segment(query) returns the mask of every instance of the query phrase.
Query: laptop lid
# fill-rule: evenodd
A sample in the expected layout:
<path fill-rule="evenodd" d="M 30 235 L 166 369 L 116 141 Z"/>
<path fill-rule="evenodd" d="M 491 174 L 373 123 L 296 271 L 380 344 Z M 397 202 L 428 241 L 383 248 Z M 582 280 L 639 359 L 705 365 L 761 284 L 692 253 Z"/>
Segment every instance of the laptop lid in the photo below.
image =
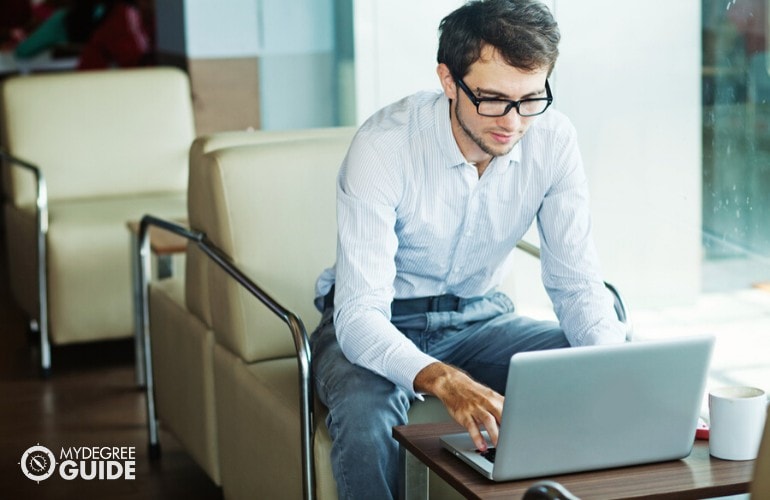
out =
<path fill-rule="evenodd" d="M 511 358 L 498 444 L 494 466 L 476 451 L 467 432 L 441 437 L 442 445 L 491 479 L 498 481 L 616 467 L 684 458 L 691 451 L 703 398 L 714 339 L 710 335 L 662 340 L 638 341 L 630 343 L 519 353 Z"/>

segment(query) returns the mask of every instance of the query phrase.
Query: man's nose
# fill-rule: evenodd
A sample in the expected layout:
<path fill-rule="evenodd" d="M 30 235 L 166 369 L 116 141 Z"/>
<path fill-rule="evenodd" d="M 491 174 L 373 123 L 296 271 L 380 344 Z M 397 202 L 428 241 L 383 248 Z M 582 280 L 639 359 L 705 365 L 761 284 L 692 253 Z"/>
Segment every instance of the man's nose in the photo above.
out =
<path fill-rule="evenodd" d="M 507 114 L 502 116 L 498 118 L 497 122 L 499 126 L 504 128 L 508 130 L 516 130 L 521 126 L 522 122 L 522 118 L 519 114 L 516 108 L 512 108 Z"/>

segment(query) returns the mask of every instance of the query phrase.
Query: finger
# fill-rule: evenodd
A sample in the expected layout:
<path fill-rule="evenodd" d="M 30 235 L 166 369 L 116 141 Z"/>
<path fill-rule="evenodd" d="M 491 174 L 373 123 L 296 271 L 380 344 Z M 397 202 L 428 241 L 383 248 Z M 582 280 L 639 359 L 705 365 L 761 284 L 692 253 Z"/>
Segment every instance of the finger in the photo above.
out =
<path fill-rule="evenodd" d="M 465 427 L 468 431 L 476 449 L 480 451 L 486 451 L 488 447 L 487 441 L 481 433 L 479 426 L 474 422 L 476 421 L 471 421 L 471 423 Z"/>
<path fill-rule="evenodd" d="M 501 395 L 493 391 L 494 396 L 490 398 L 491 404 L 490 412 L 498 424 L 501 422 L 505 398 Z"/>
<path fill-rule="evenodd" d="M 486 408 L 488 412 L 492 414 L 492 417 L 496 420 L 498 424 L 502 421 L 503 417 L 503 407 L 505 403 L 505 397 L 490 389 L 489 391 L 490 393 L 487 397 L 488 405 Z"/>
<path fill-rule="evenodd" d="M 497 446 L 498 439 L 499 433 L 499 428 L 497 419 L 491 414 L 487 413 L 483 418 L 480 423 L 486 430 L 493 445 L 493 446 Z"/>

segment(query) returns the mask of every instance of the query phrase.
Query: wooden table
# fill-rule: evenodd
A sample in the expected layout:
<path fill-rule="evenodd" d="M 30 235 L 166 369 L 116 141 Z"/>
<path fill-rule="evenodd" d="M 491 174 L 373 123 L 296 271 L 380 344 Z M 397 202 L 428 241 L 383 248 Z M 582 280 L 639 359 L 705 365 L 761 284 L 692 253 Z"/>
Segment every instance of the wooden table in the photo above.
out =
<path fill-rule="evenodd" d="M 181 253 L 185 251 L 187 246 L 187 240 L 183 237 L 165 230 L 156 226 L 150 226 L 149 231 L 150 248 L 152 253 L 158 257 L 158 263 L 157 275 L 158 279 L 170 277 L 173 273 L 171 257 L 175 254 Z M 136 238 L 139 232 L 140 223 L 137 221 L 129 221 L 127 224 L 132 237 L 131 242 L 132 257 L 136 255 Z M 179 221 L 180 224 L 186 224 L 186 221 Z"/>
<path fill-rule="evenodd" d="M 427 498 L 427 471 L 431 469 L 467 498 L 478 499 L 521 498 L 529 487 L 540 480 L 547 479 L 560 483 L 576 496 L 585 499 L 622 499 L 633 498 L 656 499 L 694 499 L 748 493 L 754 461 L 728 461 L 712 458 L 708 452 L 708 442 L 696 440 L 691 454 L 685 459 L 660 463 L 518 481 L 496 483 L 485 478 L 456 457 L 441 447 L 438 436 L 462 430 L 456 423 L 418 424 L 395 427 L 392 433 L 400 445 L 402 489 L 402 498 Z"/>

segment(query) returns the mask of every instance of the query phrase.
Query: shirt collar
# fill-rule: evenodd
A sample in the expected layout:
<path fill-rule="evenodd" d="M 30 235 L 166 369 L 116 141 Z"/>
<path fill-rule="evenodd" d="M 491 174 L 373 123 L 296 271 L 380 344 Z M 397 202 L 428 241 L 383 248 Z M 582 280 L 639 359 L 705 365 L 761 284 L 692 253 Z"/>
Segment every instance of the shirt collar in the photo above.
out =
<path fill-rule="evenodd" d="M 456 167 L 467 163 L 466 159 L 460 150 L 454 137 L 451 126 L 450 112 L 449 111 L 450 101 L 443 92 L 437 100 L 434 108 L 436 128 L 436 138 L 445 156 L 447 163 L 447 167 Z M 492 162 L 502 168 L 506 168 L 512 163 L 521 161 L 521 141 L 519 141 L 510 152 L 501 157 L 494 158 Z"/>

